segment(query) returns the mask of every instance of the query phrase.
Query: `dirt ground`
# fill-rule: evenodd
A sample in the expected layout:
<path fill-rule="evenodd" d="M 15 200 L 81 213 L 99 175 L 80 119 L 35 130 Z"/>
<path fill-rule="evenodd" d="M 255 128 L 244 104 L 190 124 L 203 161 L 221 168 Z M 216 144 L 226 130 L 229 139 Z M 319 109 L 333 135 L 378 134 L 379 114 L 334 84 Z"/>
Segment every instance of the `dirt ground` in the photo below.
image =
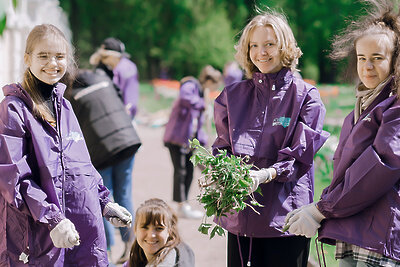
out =
<path fill-rule="evenodd" d="M 155 197 L 163 199 L 176 210 L 177 206 L 172 200 L 173 176 L 173 169 L 168 150 L 163 145 L 162 138 L 164 131 L 164 127 L 152 127 L 141 125 L 137 125 L 137 130 L 142 142 L 142 146 L 135 157 L 133 176 L 133 195 L 134 207 L 136 208 L 145 200 L 149 198 Z M 200 234 L 197 230 L 201 220 L 179 218 L 179 228 L 182 239 L 193 249 L 195 256 L 196 267 L 222 267 L 226 266 L 226 237 L 221 237 L 217 236 L 210 240 L 207 236 Z M 190 204 L 197 209 L 202 209 L 196 201 L 196 195 L 199 193 L 196 181 L 199 176 L 199 171 L 196 170 L 189 197 Z M 116 243 L 112 248 L 112 258 L 114 263 L 118 259 L 123 252 L 123 244 L 119 236 L 118 231 L 116 231 Z"/>

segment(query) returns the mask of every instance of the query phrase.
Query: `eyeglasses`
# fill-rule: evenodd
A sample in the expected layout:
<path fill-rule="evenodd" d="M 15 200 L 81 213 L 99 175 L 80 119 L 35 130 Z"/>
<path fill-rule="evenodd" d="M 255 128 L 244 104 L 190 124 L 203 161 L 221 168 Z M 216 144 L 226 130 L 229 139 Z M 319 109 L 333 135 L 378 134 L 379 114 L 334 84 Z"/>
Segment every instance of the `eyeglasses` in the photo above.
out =
<path fill-rule="evenodd" d="M 53 54 L 48 53 L 44 52 L 36 54 L 36 57 L 39 61 L 42 64 L 46 64 L 49 62 L 54 58 L 57 63 L 61 61 L 66 60 L 66 54 L 61 53 Z"/>

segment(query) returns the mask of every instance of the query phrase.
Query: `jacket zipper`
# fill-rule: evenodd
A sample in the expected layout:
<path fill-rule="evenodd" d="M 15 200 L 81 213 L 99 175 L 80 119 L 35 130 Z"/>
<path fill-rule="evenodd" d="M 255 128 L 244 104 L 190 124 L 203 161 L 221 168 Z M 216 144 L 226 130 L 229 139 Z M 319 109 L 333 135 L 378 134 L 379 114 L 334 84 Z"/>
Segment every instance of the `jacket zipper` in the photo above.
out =
<path fill-rule="evenodd" d="M 61 105 L 59 101 L 54 95 L 54 93 L 53 92 L 54 101 L 55 101 L 57 106 L 56 119 L 57 123 L 56 128 L 57 126 L 57 132 L 59 140 L 60 156 L 61 165 L 62 173 L 62 200 L 61 198 L 62 210 L 65 215 L 65 173 L 63 156 L 63 145 L 62 141 L 61 124 Z"/>

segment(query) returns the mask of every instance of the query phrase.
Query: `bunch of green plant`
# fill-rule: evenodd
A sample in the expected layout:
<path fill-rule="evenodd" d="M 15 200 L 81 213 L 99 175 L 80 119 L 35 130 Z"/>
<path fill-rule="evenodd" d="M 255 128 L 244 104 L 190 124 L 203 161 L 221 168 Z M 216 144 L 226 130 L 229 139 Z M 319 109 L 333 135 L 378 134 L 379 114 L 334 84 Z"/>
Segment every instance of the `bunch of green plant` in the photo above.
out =
<path fill-rule="evenodd" d="M 251 191 L 251 187 L 253 182 L 249 175 L 249 171 L 254 165 L 247 164 L 249 157 L 240 157 L 233 155 L 228 156 L 226 150 L 218 150 L 218 154 L 215 156 L 202 146 L 197 139 L 193 139 L 190 143 L 190 147 L 194 149 L 193 155 L 190 159 L 194 166 L 200 165 L 203 169 L 202 174 L 198 181 L 200 190 L 197 200 L 204 205 L 206 213 L 198 229 L 202 233 L 208 235 L 212 224 L 207 222 L 207 217 L 215 216 L 219 219 L 227 214 L 231 214 L 243 210 L 247 207 L 252 208 L 254 212 L 259 213 L 251 206 L 263 206 L 255 200 L 254 195 Z M 221 236 L 225 234 L 223 228 L 215 224 L 210 233 L 210 239 L 217 234 Z M 255 192 L 261 193 L 260 187 Z M 250 199 L 250 204 L 244 201 Z"/>

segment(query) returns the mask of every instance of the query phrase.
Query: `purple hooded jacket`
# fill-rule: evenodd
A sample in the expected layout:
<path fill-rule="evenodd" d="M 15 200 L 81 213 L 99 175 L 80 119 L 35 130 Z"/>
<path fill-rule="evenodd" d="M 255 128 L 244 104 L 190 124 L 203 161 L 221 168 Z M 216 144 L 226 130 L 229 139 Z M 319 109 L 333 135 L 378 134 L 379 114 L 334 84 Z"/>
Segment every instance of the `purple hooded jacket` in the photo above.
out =
<path fill-rule="evenodd" d="M 139 82 L 138 71 L 136 65 L 129 59 L 125 57 L 122 57 L 117 65 L 113 70 L 113 81 L 121 90 L 125 106 L 130 104 L 129 112 L 132 118 L 136 115 L 137 109 L 137 104 L 139 96 Z"/>
<path fill-rule="evenodd" d="M 191 78 L 181 84 L 179 95 L 173 106 L 169 120 L 166 126 L 163 141 L 166 143 L 171 143 L 185 147 L 189 147 L 189 139 L 196 137 L 203 146 L 206 143 L 207 137 L 206 133 L 202 129 L 204 122 L 204 113 L 205 105 L 203 97 L 200 94 L 201 89 L 200 84 L 195 78 Z M 193 123 L 197 121 L 197 125 Z"/>
<path fill-rule="evenodd" d="M 57 129 L 53 128 L 49 123 L 35 118 L 32 113 L 32 107 L 33 103 L 28 93 L 18 84 L 7 85 L 3 89 L 5 97 L 0 104 L 0 239 L 0 266 L 28 266 L 18 259 L 22 253 L 28 254 L 29 266 L 108 266 L 105 235 L 102 217 L 102 210 L 109 201 L 107 188 L 103 186 L 101 177 L 92 165 L 78 122 L 68 101 L 62 97 L 66 86 L 59 83 L 53 91 L 57 124 Z M 81 244 L 70 249 L 61 249 L 54 247 L 50 237 L 49 233 L 63 218 L 67 218 L 73 222 L 80 236 Z"/>
<path fill-rule="evenodd" d="M 240 68 L 235 66 L 236 65 L 232 65 L 228 67 L 225 74 L 224 75 L 224 82 L 225 86 L 227 86 L 233 83 L 241 81 L 243 77 L 243 72 Z"/>
<path fill-rule="evenodd" d="M 277 177 L 270 183 L 260 185 L 263 196 L 255 194 L 257 201 L 265 207 L 254 207 L 260 212 L 260 216 L 249 208 L 237 213 L 220 218 L 219 224 L 233 234 L 264 238 L 286 236 L 290 234 L 281 232 L 286 214 L 295 209 L 313 201 L 313 157 L 328 137 L 328 133 L 322 131 L 325 109 L 316 88 L 293 76 L 292 72 L 286 67 L 277 73 L 271 74 L 255 73 L 252 79 L 233 84 L 225 88 L 215 101 L 214 110 L 215 123 L 218 137 L 213 145 L 213 151 L 215 155 L 217 149 L 227 149 L 228 153 L 240 156 L 249 155 L 252 163 L 259 168 L 274 167 L 277 172 Z"/>
<path fill-rule="evenodd" d="M 393 83 L 389 83 L 372 103 L 360 116 L 359 120 L 354 124 L 354 112 L 350 113 L 344 120 L 338 147 L 334 155 L 334 170 L 332 184 L 325 189 L 317 205 L 321 212 L 328 218 L 322 221 L 322 226 L 319 231 L 319 239 L 327 243 L 334 244 L 338 240 L 359 246 L 386 256 L 400 262 L 400 101 L 394 96 L 388 97 Z"/>

